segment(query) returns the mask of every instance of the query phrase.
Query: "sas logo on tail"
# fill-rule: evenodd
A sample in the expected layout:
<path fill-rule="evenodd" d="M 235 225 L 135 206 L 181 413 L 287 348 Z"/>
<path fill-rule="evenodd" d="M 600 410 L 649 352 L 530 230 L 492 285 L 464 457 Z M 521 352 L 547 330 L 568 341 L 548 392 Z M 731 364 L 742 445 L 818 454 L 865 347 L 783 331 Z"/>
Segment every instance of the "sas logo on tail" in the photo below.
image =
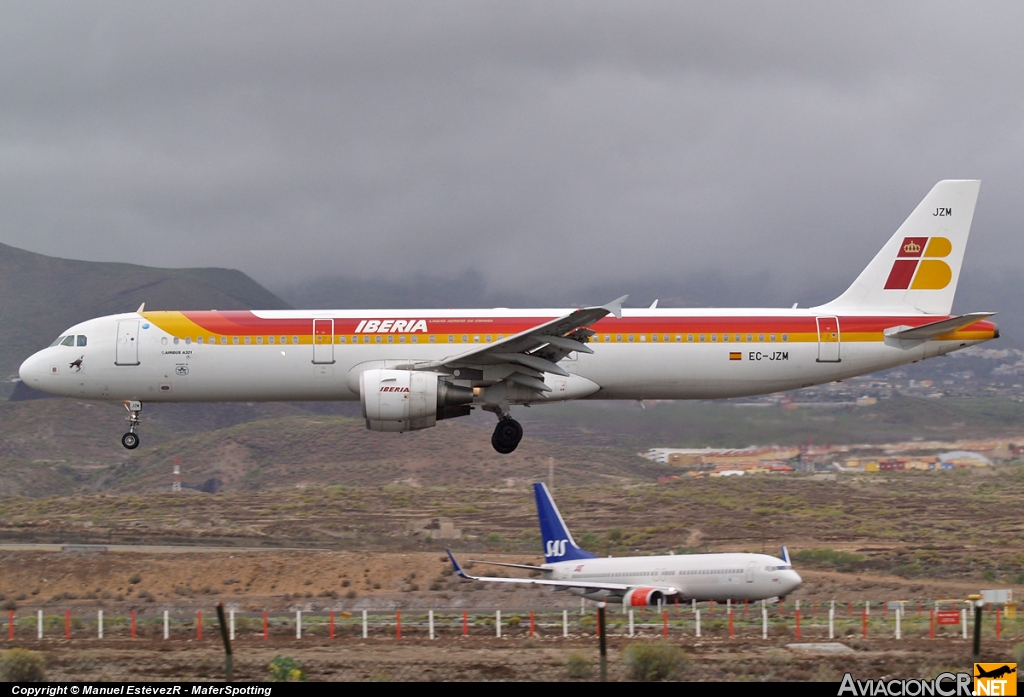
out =
<path fill-rule="evenodd" d="M 560 557 L 565 555 L 567 542 L 566 538 L 561 540 L 548 540 L 546 543 L 546 556 L 550 558 Z"/>
<path fill-rule="evenodd" d="M 952 272 L 948 264 L 940 259 L 948 256 L 952 250 L 951 242 L 945 237 L 909 237 L 904 239 L 885 285 L 884 289 L 911 290 L 938 290 L 947 287 L 952 279 Z"/>

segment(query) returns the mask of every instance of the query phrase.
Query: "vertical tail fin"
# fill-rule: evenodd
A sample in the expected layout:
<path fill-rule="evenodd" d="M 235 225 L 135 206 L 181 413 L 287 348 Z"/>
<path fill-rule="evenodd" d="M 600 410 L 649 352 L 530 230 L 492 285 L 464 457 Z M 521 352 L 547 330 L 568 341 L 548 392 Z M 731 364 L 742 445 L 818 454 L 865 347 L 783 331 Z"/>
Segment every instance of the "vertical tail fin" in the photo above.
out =
<path fill-rule="evenodd" d="M 951 309 L 980 186 L 979 180 L 945 180 L 937 183 L 850 287 L 838 299 L 812 310 L 830 313 L 857 311 L 875 311 L 885 313 L 929 314 L 948 315 Z"/>
<path fill-rule="evenodd" d="M 595 558 L 595 555 L 581 549 L 575 542 L 544 483 L 534 483 L 534 490 L 545 558 L 545 562 L 549 563 L 570 560 Z"/>

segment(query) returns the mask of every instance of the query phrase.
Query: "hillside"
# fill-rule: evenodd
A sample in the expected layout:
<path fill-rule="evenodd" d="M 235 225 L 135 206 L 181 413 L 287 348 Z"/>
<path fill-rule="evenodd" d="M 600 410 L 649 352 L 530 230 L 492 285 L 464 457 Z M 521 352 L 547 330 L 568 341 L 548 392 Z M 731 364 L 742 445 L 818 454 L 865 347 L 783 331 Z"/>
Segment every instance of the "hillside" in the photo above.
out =
<path fill-rule="evenodd" d="M 214 268 L 180 269 L 161 269 L 129 264 L 79 261 L 50 257 L 0 244 L 0 337 L 0 379 L 15 375 L 21 361 L 33 352 L 46 346 L 68 326 L 92 317 L 135 310 L 144 301 L 148 309 L 279 309 L 289 307 L 286 303 L 240 271 Z"/>

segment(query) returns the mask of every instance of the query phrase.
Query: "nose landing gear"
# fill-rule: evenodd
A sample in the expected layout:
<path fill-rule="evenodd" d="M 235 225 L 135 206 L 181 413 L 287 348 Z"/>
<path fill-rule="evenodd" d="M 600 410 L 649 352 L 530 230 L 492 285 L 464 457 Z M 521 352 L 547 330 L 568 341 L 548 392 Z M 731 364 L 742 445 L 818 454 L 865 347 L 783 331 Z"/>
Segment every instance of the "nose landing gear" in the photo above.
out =
<path fill-rule="evenodd" d="M 521 425 L 508 414 L 502 414 L 499 419 L 491 438 L 492 445 L 497 452 L 503 454 L 509 454 L 515 450 L 523 437 L 523 429 Z"/>
<path fill-rule="evenodd" d="M 127 449 L 132 450 L 138 447 L 139 443 L 139 438 L 136 431 L 140 423 L 139 416 L 141 412 L 142 406 L 141 402 L 137 401 L 124 402 L 125 409 L 129 412 L 129 416 L 125 418 L 129 423 L 129 431 L 123 435 L 121 441 L 123 446 Z"/>

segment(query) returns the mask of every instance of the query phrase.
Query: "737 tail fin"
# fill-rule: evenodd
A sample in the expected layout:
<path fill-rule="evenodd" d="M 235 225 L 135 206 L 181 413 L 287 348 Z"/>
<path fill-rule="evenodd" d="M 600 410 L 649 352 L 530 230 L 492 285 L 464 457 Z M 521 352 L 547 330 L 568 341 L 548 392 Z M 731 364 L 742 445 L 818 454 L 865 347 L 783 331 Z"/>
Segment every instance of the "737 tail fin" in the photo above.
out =
<path fill-rule="evenodd" d="M 544 483 L 535 483 L 534 488 L 545 559 L 546 563 L 584 559 L 597 558 L 594 554 L 584 551 L 577 545 L 562 518 Z"/>
<path fill-rule="evenodd" d="M 980 186 L 979 180 L 945 180 L 938 182 L 850 287 L 838 299 L 812 310 L 830 313 L 865 311 L 869 312 L 949 315 L 951 309 Z"/>

